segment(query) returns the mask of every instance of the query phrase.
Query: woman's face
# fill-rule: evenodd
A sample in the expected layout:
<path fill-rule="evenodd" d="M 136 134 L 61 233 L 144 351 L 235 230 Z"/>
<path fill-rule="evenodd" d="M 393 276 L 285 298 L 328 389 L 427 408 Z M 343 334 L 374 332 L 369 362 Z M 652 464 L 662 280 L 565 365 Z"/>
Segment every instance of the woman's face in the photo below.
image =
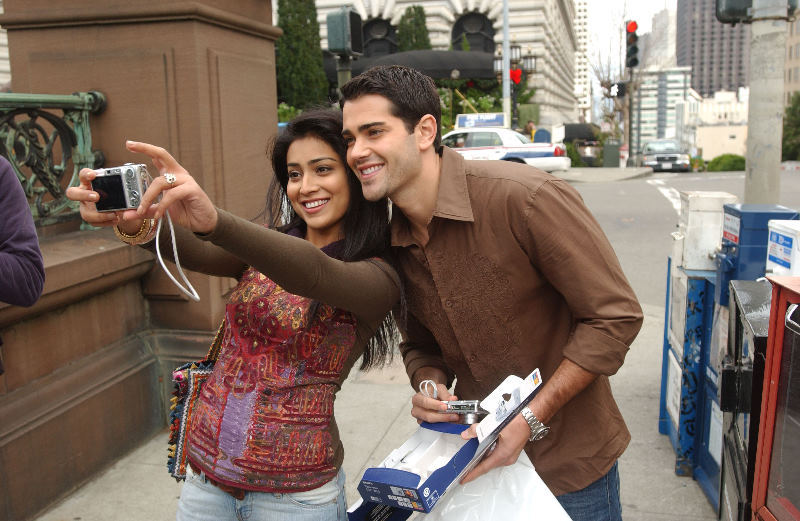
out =
<path fill-rule="evenodd" d="M 343 237 L 343 219 L 350 203 L 350 192 L 345 164 L 331 146 L 317 137 L 307 136 L 296 140 L 290 145 L 287 154 L 287 170 L 288 174 L 287 195 L 294 210 L 307 224 L 307 239 L 318 247 L 322 247 Z"/>

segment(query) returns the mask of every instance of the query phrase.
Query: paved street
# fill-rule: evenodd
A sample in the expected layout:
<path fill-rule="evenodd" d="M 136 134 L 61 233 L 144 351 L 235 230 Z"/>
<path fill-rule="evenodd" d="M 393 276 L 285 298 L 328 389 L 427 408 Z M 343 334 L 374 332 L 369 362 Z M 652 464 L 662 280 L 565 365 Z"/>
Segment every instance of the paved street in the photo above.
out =
<path fill-rule="evenodd" d="M 631 169 L 575 169 L 564 176 L 578 189 L 607 233 L 644 308 L 645 323 L 621 370 L 612 380 L 613 390 L 632 433 L 632 442 L 620 461 L 623 513 L 625 521 L 714 520 L 716 515 L 693 478 L 675 476 L 673 470 L 675 459 L 670 442 L 657 431 L 664 310 L 666 263 L 671 245 L 670 233 L 677 225 L 678 215 L 674 206 L 674 194 L 681 190 L 710 190 L 727 191 L 741 196 L 743 189 L 743 173 L 706 174 L 652 174 Z M 165 472 L 166 433 L 161 433 L 116 463 L 105 474 L 79 488 L 61 503 L 39 517 L 36 521 L 96 521 L 114 519 L 133 521 L 173 520 L 180 488 Z M 355 486 L 364 469 L 380 461 L 417 428 L 409 414 L 411 389 L 398 362 L 383 370 L 366 373 L 353 373 L 344 386 L 336 402 L 336 414 L 345 446 L 348 501 L 352 503 L 357 497 Z M 781 203 L 800 209 L 800 172 L 784 172 Z"/>

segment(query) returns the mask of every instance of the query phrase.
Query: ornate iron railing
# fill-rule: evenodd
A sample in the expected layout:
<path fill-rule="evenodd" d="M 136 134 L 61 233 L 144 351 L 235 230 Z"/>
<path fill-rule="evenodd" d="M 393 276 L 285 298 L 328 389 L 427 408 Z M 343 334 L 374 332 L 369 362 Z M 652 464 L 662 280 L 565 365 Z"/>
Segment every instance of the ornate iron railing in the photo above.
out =
<path fill-rule="evenodd" d="M 67 199 L 65 193 L 68 187 L 77 185 L 79 172 L 83 167 L 96 168 L 101 166 L 104 160 L 102 152 L 92 150 L 91 132 L 89 122 L 89 114 L 98 114 L 105 108 L 106 100 L 102 93 L 94 91 L 69 95 L 47 95 L 4 93 L 0 94 L 0 154 L 10 161 L 26 193 L 37 226 L 45 226 L 73 218 L 77 211 L 77 204 Z"/>

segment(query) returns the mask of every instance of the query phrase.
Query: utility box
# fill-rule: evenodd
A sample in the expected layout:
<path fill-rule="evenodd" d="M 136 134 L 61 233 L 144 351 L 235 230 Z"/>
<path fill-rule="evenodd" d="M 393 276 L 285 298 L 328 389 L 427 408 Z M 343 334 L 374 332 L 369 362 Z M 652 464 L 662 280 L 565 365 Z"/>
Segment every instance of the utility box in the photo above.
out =
<path fill-rule="evenodd" d="M 733 280 L 754 280 L 765 275 L 766 265 L 765 260 L 771 220 L 798 220 L 798 214 L 795 210 L 779 205 L 751 204 L 736 204 L 724 204 L 723 231 L 721 241 L 721 250 L 716 256 L 718 280 L 716 301 L 719 306 L 728 306 L 728 281 Z"/>
<path fill-rule="evenodd" d="M 793 219 L 797 217 L 797 212 L 787 207 L 776 205 L 746 204 L 733 203 L 723 205 L 723 220 L 719 251 L 715 254 L 716 276 L 712 333 L 708 347 L 703 352 L 703 363 L 702 370 L 704 391 L 700 409 L 698 427 L 699 439 L 695 463 L 694 476 L 715 509 L 719 509 L 720 475 L 723 453 L 723 411 L 720 405 L 719 390 L 719 381 L 723 357 L 727 351 L 729 328 L 729 284 L 731 280 L 744 281 L 757 279 L 765 274 L 766 240 L 768 233 L 768 223 L 773 219 Z"/>
<path fill-rule="evenodd" d="M 766 268 L 766 273 L 782 276 L 800 276 L 800 221 L 794 220 L 774 220 L 769 222 L 769 235 L 767 247 Z"/>
<path fill-rule="evenodd" d="M 688 270 L 716 270 L 714 258 L 720 243 L 723 225 L 723 208 L 725 204 L 737 203 L 737 196 L 726 192 L 704 191 L 687 191 L 681 193 L 681 208 L 678 232 L 672 234 L 673 240 L 682 241 L 682 246 L 680 251 L 673 250 L 673 264 Z"/>
<path fill-rule="evenodd" d="M 730 282 L 730 332 L 721 372 L 719 391 L 720 404 L 723 414 L 723 456 L 720 476 L 720 519 L 728 521 L 752 521 L 751 503 L 761 409 L 761 401 L 769 322 L 772 286 L 767 280 L 757 281 L 741 281 L 735 280 Z"/>
<path fill-rule="evenodd" d="M 614 168 L 619 167 L 619 159 L 620 143 L 616 141 L 607 141 L 603 146 L 603 167 L 610 168 Z"/>
<path fill-rule="evenodd" d="M 716 272 L 709 270 L 686 270 L 679 267 L 668 269 L 668 289 L 664 339 L 662 355 L 662 377 L 660 395 L 659 432 L 668 436 L 675 452 L 675 474 L 685 476 L 694 476 L 700 434 L 698 430 L 702 424 L 701 409 L 704 402 L 703 363 L 710 342 L 715 278 Z"/>

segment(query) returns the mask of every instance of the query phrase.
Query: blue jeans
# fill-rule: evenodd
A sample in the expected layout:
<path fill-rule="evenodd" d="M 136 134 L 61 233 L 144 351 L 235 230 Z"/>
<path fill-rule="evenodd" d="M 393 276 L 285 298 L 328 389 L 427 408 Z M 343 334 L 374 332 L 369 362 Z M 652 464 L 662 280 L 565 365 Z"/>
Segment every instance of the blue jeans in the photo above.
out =
<path fill-rule="evenodd" d="M 344 471 L 340 470 L 336 478 L 312 491 L 288 493 L 247 492 L 242 500 L 238 500 L 206 480 L 202 474 L 197 474 L 187 477 L 182 489 L 176 516 L 176 521 L 347 521 Z"/>
<path fill-rule="evenodd" d="M 585 488 L 577 491 L 561 495 L 556 498 L 573 521 L 622 521 L 619 490 L 619 480 L 618 465 L 616 461 L 607 474 Z"/>

